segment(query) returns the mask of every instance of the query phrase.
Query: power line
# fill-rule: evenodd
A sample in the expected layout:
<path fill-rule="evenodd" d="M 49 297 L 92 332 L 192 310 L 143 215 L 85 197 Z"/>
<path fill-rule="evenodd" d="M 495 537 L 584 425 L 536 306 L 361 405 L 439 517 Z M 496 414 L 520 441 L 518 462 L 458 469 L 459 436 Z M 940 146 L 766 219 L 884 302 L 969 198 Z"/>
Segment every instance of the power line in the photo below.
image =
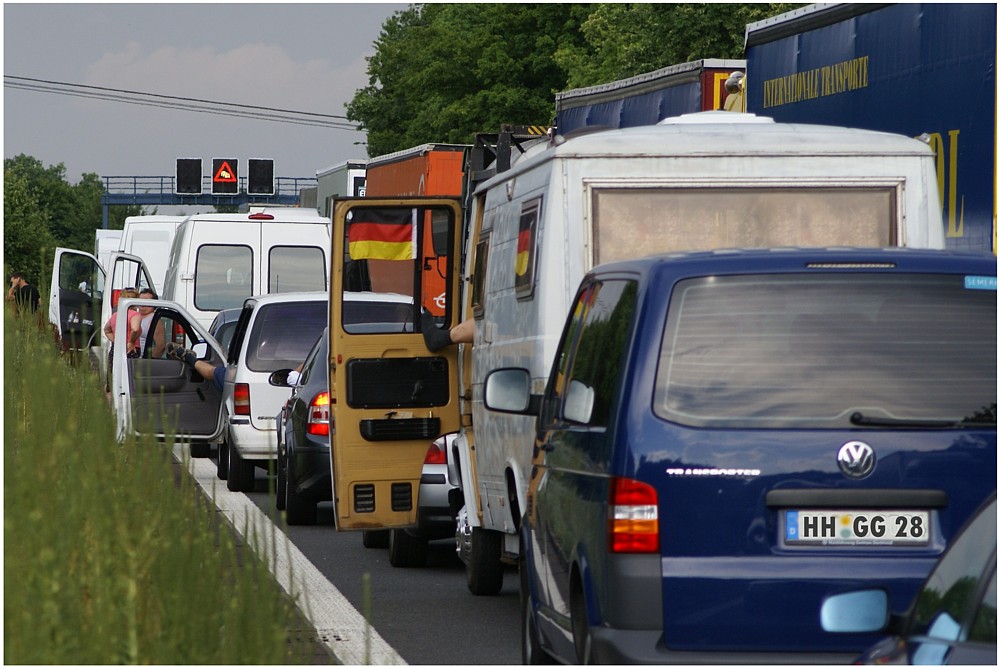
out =
<path fill-rule="evenodd" d="M 5 75 L 3 87 L 8 88 L 86 98 L 115 102 L 218 115 L 345 130 L 362 131 L 357 125 L 333 119 L 346 119 L 345 116 L 225 102 L 143 92 Z"/>

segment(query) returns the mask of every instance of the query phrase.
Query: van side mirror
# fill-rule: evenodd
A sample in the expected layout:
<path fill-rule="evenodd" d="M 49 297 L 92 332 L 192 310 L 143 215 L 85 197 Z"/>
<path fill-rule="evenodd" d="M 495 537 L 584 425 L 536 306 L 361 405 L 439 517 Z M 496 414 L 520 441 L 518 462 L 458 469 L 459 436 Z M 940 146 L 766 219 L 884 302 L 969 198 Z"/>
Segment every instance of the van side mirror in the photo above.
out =
<path fill-rule="evenodd" d="M 563 418 L 575 423 L 588 424 L 592 417 L 595 395 L 595 390 L 578 380 L 574 379 L 569 382 L 563 409 Z"/>
<path fill-rule="evenodd" d="M 826 598 L 821 605 L 820 618 L 821 625 L 824 631 L 838 633 L 866 633 L 884 631 L 890 622 L 890 613 L 888 593 L 880 589 L 870 589 L 839 594 Z"/>
<path fill-rule="evenodd" d="M 521 368 L 501 368 L 488 373 L 484 382 L 484 405 L 491 411 L 524 415 L 538 415 L 540 406 L 541 396 L 531 394 L 531 379 L 528 370 Z"/>

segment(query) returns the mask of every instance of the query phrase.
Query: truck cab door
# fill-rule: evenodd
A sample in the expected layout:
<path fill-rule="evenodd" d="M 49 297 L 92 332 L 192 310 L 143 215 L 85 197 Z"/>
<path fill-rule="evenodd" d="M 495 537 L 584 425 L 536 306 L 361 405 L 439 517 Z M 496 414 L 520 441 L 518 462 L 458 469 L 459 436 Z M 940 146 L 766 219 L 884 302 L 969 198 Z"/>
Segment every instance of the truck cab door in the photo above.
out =
<path fill-rule="evenodd" d="M 98 357 L 102 379 L 106 374 L 107 359 L 110 342 L 103 334 L 103 328 L 117 307 L 119 296 L 124 289 L 133 288 L 140 292 L 145 289 L 154 287 L 150 272 L 140 257 L 124 253 L 115 252 L 110 255 L 107 268 L 107 278 L 102 298 L 101 314 L 95 346 L 99 343 L 100 351 Z"/>
<path fill-rule="evenodd" d="M 112 397 L 116 415 L 119 441 L 129 435 L 162 438 L 172 436 L 184 440 L 212 441 L 222 434 L 222 393 L 211 378 L 205 378 L 185 362 L 168 358 L 128 358 L 125 346 L 115 346 L 112 371 Z M 114 340 L 123 342 L 128 340 L 128 308 L 144 305 L 155 307 L 149 331 L 162 325 L 165 331 L 182 333 L 183 347 L 199 352 L 199 358 L 214 366 L 225 366 L 225 355 L 220 345 L 195 318 L 175 302 L 149 299 L 124 299 L 119 302 Z"/>
<path fill-rule="evenodd" d="M 423 328 L 437 328 L 446 332 L 460 321 L 459 285 L 462 214 L 458 201 L 444 198 L 385 199 L 366 198 L 336 201 L 333 214 L 329 333 L 329 378 L 331 417 L 331 451 L 335 521 L 338 530 L 412 527 L 415 523 L 423 461 L 430 443 L 441 435 L 459 430 L 458 346 L 447 346 L 433 353 L 426 347 Z M 394 323 L 372 323 L 354 318 L 344 299 L 348 293 L 368 293 L 408 297 L 412 302 L 409 315 Z"/>
<path fill-rule="evenodd" d="M 56 248 L 49 290 L 49 320 L 64 351 L 85 350 L 94 344 L 104 323 L 99 321 L 106 277 L 105 270 L 94 256 L 85 252 L 60 247 Z"/>

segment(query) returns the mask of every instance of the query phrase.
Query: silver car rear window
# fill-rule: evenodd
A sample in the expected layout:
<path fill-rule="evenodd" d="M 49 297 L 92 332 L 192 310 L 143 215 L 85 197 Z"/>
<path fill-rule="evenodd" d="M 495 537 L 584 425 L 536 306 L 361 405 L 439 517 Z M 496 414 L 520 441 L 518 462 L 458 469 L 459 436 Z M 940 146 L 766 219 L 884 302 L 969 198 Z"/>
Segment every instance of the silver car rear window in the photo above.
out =
<path fill-rule="evenodd" d="M 654 394 L 654 413 L 667 420 L 691 426 L 737 428 L 810 427 L 839 428 L 855 426 L 858 415 L 890 424 L 895 421 L 956 421 L 995 422 L 997 389 L 997 352 L 996 291 L 979 289 L 981 283 L 964 276 L 845 273 L 808 275 L 756 275 L 696 278 L 680 282 L 672 294 L 661 350 Z"/>

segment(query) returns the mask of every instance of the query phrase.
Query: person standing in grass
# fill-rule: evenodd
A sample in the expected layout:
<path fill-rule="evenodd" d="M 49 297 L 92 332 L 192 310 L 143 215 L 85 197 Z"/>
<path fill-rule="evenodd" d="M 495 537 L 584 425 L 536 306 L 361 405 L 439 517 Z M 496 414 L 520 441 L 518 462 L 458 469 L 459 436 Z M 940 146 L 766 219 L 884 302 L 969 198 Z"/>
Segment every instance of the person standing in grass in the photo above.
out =
<path fill-rule="evenodd" d="M 141 329 L 142 316 L 138 310 L 133 308 L 128 311 L 129 328 L 127 328 L 128 338 L 126 353 L 127 357 L 139 357 L 139 333 Z M 104 326 L 104 334 L 111 343 L 108 354 L 106 384 L 106 392 L 110 394 L 110 384 L 114 350 L 116 325 L 118 313 L 116 308 Z M 139 297 L 139 293 L 133 289 L 128 288 L 121 291 L 119 299 L 130 299 Z"/>
<path fill-rule="evenodd" d="M 7 300 L 13 302 L 15 307 L 15 313 L 19 314 L 29 310 L 33 313 L 37 312 L 41 302 L 40 292 L 34 286 L 27 282 L 26 278 L 23 272 L 14 272 L 10 278 L 10 286 L 7 296 Z"/>

